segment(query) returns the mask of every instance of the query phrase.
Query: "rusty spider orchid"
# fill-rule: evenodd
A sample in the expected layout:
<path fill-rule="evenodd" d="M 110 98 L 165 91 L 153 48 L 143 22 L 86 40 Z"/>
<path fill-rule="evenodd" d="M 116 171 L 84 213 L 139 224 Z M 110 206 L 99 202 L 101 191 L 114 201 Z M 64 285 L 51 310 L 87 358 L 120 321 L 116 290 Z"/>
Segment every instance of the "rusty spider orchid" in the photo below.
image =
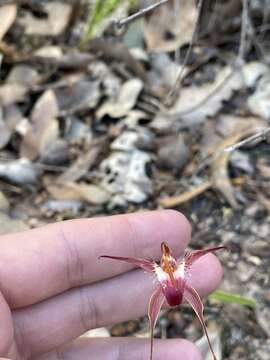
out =
<path fill-rule="evenodd" d="M 217 360 L 212 347 L 204 320 L 203 315 L 203 304 L 196 290 L 191 286 L 188 283 L 187 273 L 192 264 L 201 257 L 208 253 L 212 253 L 218 250 L 227 248 L 223 246 L 215 247 L 202 250 L 198 250 L 191 252 L 186 252 L 183 259 L 177 261 L 171 254 L 171 250 L 166 242 L 162 242 L 161 247 L 162 256 L 161 257 L 160 266 L 152 260 L 147 259 L 101 255 L 100 258 L 107 258 L 127 262 L 143 269 L 147 272 L 154 273 L 158 283 L 158 285 L 151 297 L 149 302 L 148 313 L 151 336 L 151 341 L 150 360 L 153 358 L 153 335 L 159 312 L 165 299 L 169 305 L 173 307 L 181 304 L 185 300 L 190 304 L 197 316 L 201 324 L 205 334 L 214 360 Z"/>

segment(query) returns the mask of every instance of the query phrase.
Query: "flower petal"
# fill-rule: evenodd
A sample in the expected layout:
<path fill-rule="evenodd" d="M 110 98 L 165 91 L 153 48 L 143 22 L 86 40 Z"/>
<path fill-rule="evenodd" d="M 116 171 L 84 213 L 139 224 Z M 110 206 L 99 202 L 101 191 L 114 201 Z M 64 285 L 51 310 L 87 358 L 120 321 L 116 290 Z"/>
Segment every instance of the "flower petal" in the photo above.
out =
<path fill-rule="evenodd" d="M 168 283 L 166 287 L 163 288 L 163 293 L 166 298 L 167 301 L 170 307 L 171 305 L 172 307 L 180 305 L 182 303 L 183 295 L 183 291 L 179 288 L 175 288 L 175 287 L 170 285 L 170 283 Z"/>
<path fill-rule="evenodd" d="M 184 257 L 185 266 L 186 268 L 190 267 L 193 263 L 201 257 L 209 253 L 211 253 L 221 249 L 228 249 L 224 246 L 220 246 L 218 247 L 214 247 L 202 250 L 198 250 L 190 252 L 187 252 Z"/>
<path fill-rule="evenodd" d="M 155 268 L 157 265 L 153 260 L 147 259 L 134 258 L 126 257 L 122 257 L 112 256 L 102 255 L 104 256 L 100 256 L 99 259 L 102 258 L 107 258 L 115 260 L 118 260 L 130 263 L 135 266 L 140 267 L 146 271 L 149 272 L 153 272 Z"/>
<path fill-rule="evenodd" d="M 148 313 L 150 327 L 151 339 L 151 351 L 150 360 L 152 360 L 153 354 L 153 342 L 154 330 L 161 307 L 165 299 L 161 287 L 158 287 L 154 292 L 151 297 L 149 302 Z"/>
<path fill-rule="evenodd" d="M 199 295 L 198 294 L 196 290 L 192 287 L 186 284 L 185 286 L 184 297 L 191 306 L 195 312 L 202 326 L 208 342 L 213 358 L 213 360 L 217 360 L 217 359 L 215 355 L 210 341 L 206 326 L 204 321 L 203 314 L 203 305 Z"/>

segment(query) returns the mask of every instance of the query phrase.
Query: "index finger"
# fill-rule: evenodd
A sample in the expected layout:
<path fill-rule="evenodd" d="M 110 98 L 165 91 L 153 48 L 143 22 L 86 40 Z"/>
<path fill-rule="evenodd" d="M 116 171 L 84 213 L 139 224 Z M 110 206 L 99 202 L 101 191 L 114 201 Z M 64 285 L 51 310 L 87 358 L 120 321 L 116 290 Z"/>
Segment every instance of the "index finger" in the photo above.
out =
<path fill-rule="evenodd" d="M 0 238 L 0 288 L 4 296 L 12 308 L 21 307 L 35 303 L 62 292 L 71 288 L 91 283 L 115 276 L 130 269 L 132 266 L 122 263 L 111 262 L 104 263 L 97 259 L 102 253 L 121 256 L 144 257 L 150 257 L 158 260 L 160 256 L 160 243 L 166 239 L 176 254 L 180 254 L 186 246 L 190 237 L 190 227 L 185 217 L 176 211 L 166 210 L 113 216 L 105 218 L 71 220 L 16 234 L 7 235 Z"/>

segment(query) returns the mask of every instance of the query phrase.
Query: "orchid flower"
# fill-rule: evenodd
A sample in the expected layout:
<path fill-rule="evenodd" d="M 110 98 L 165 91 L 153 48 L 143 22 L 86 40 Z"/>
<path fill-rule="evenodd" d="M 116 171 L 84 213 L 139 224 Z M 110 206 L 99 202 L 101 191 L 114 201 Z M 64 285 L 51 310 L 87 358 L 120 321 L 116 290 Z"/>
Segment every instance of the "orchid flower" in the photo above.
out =
<path fill-rule="evenodd" d="M 212 253 L 225 247 L 221 246 L 190 252 L 186 252 L 183 259 L 177 261 L 171 254 L 171 250 L 166 242 L 162 242 L 161 247 L 162 257 L 159 265 L 151 259 L 111 256 L 104 255 L 99 258 L 107 258 L 127 262 L 143 269 L 147 272 L 155 274 L 158 285 L 151 297 L 149 302 L 148 313 L 150 327 L 151 339 L 150 360 L 153 358 L 153 340 L 154 330 L 160 310 L 165 300 L 167 301 L 168 305 L 173 307 L 180 305 L 185 300 L 190 304 L 197 316 L 201 324 L 205 334 L 214 360 L 217 360 L 212 347 L 204 320 L 203 315 L 203 305 L 199 295 L 195 289 L 188 283 L 188 271 L 192 264 L 201 257 L 208 253 Z"/>

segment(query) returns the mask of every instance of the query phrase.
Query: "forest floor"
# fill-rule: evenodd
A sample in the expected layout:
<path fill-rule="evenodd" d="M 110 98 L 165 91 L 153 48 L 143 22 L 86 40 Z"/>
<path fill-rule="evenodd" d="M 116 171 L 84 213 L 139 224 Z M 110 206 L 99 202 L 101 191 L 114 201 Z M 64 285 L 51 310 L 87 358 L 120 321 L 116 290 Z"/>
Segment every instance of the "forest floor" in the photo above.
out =
<path fill-rule="evenodd" d="M 240 360 L 269 360 L 270 348 L 270 151 L 269 132 L 270 110 L 270 5 L 256 0 L 246 9 L 242 9 L 242 1 L 224 1 L 214 6 L 215 1 L 205 1 L 199 16 L 195 4 L 189 0 L 183 0 L 179 8 L 171 1 L 146 16 L 135 21 L 118 33 L 109 18 L 99 26 L 96 38 L 81 43 L 89 9 L 85 1 L 76 2 L 36 1 L 5 1 L 10 5 L 0 6 L 0 234 L 18 231 L 61 220 L 124 213 L 150 209 L 173 208 L 183 212 L 192 223 L 193 233 L 191 247 L 195 249 L 223 244 L 229 247 L 230 252 L 221 252 L 219 256 L 224 266 L 224 280 L 220 289 L 255 300 L 257 306 L 251 307 L 209 299 L 205 300 L 205 316 L 215 348 L 221 359 Z M 195 341 L 209 359 L 199 324 L 191 310 L 185 306 L 181 309 L 163 310 L 154 336 L 166 338 L 182 337 Z M 108 336 L 149 336 L 147 318 L 112 326 L 108 330 Z M 119 19 L 128 15 L 124 6 L 112 14 Z M 240 146 L 233 146 L 253 135 L 257 138 Z M 181 71 L 181 85 L 173 85 Z M 142 6 L 149 5 L 150 1 L 142 1 Z M 195 26 L 198 32 L 193 36 Z"/>

